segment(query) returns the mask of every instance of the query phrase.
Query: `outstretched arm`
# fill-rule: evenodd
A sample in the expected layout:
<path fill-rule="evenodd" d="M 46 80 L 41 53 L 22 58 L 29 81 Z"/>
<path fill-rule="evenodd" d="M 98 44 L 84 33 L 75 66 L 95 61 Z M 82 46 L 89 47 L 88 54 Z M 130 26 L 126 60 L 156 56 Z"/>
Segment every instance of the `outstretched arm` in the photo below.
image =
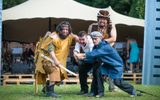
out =
<path fill-rule="evenodd" d="M 77 42 L 79 41 L 79 40 L 78 36 L 72 33 L 70 34 L 72 35 L 74 40 Z"/>
<path fill-rule="evenodd" d="M 109 45 L 107 46 L 103 46 L 102 48 L 98 49 L 94 49 L 90 52 L 85 53 L 81 53 L 77 54 L 78 58 L 81 59 L 85 59 L 83 58 L 90 59 L 96 59 L 109 54 L 112 53 L 112 49 Z"/>
<path fill-rule="evenodd" d="M 51 56 L 52 60 L 53 60 L 55 65 L 59 66 L 60 64 L 60 63 L 57 58 L 54 51 L 55 47 L 53 44 L 49 44 L 48 49 L 49 53 Z"/>
<path fill-rule="evenodd" d="M 56 57 L 54 51 L 51 51 L 50 54 L 53 60 L 55 65 L 58 66 L 60 65 L 60 63 Z"/>
<path fill-rule="evenodd" d="M 77 41 L 76 43 L 75 48 L 73 51 L 73 54 L 75 55 L 73 55 L 76 61 L 77 63 L 78 61 L 78 59 L 77 54 L 80 53 L 80 45 Z"/>

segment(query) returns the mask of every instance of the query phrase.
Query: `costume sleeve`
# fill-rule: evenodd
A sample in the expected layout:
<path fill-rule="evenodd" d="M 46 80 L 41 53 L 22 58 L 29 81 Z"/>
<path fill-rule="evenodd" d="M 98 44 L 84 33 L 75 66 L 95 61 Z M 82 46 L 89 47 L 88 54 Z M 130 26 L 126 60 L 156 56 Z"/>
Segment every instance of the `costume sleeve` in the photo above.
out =
<path fill-rule="evenodd" d="M 89 44 L 89 48 L 90 50 L 89 51 L 91 52 L 94 46 L 93 42 L 90 36 L 88 36 Z"/>
<path fill-rule="evenodd" d="M 107 56 L 109 54 L 113 52 L 111 47 L 107 45 L 105 45 L 100 48 L 93 49 L 92 52 L 90 52 L 86 53 L 86 59 L 97 59 L 103 56 Z"/>
<path fill-rule="evenodd" d="M 44 40 L 43 41 L 43 42 L 41 46 L 41 50 L 42 49 L 46 51 L 48 51 L 48 47 L 50 43 L 51 45 L 52 39 L 49 37 L 48 37 Z"/>
<path fill-rule="evenodd" d="M 48 45 L 48 52 L 54 51 L 55 49 L 55 47 L 52 43 Z"/>
<path fill-rule="evenodd" d="M 69 47 L 71 45 L 74 37 L 72 34 L 74 33 L 71 34 L 67 37 L 69 42 Z"/>
<path fill-rule="evenodd" d="M 75 47 L 74 51 L 75 51 L 80 53 L 80 45 L 77 41 Z"/>

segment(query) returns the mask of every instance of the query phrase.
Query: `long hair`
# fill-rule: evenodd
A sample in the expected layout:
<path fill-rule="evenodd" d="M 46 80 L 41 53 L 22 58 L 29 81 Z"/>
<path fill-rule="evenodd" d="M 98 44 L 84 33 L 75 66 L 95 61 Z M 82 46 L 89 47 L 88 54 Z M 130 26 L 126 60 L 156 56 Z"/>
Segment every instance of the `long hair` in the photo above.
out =
<path fill-rule="evenodd" d="M 110 36 L 111 36 L 112 24 L 110 18 L 107 18 L 107 31 Z"/>
<path fill-rule="evenodd" d="M 107 27 L 107 32 L 109 35 L 110 36 L 111 36 L 112 24 L 112 23 L 109 17 L 106 18 L 107 22 L 107 26 L 106 29 Z M 98 21 L 100 17 L 97 17 L 97 19 Z"/>
<path fill-rule="evenodd" d="M 70 23 L 66 21 L 63 21 L 59 24 L 58 25 L 56 28 L 56 32 L 58 33 L 62 31 L 63 27 L 67 26 L 69 29 L 69 34 L 72 33 L 72 29 Z"/>

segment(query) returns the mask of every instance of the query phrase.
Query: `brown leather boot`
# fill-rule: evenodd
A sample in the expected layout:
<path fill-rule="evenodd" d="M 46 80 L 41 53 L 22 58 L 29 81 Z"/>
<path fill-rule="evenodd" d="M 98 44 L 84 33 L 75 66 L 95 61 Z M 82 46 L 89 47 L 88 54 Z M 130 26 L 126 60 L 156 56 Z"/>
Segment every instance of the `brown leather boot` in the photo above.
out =
<path fill-rule="evenodd" d="M 54 85 L 50 85 L 46 87 L 46 96 L 48 97 L 52 97 L 56 98 L 61 97 L 61 96 L 55 93 L 54 92 Z"/>
<path fill-rule="evenodd" d="M 47 80 L 45 85 L 42 90 L 42 91 L 45 95 L 46 91 L 46 87 L 50 86 L 49 85 L 49 80 Z"/>

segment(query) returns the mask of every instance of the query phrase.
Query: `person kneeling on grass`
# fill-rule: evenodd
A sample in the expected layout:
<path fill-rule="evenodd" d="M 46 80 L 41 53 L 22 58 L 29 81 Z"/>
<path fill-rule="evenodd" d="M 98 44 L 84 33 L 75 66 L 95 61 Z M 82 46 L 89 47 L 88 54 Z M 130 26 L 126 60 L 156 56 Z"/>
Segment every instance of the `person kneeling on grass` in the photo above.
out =
<path fill-rule="evenodd" d="M 130 84 L 127 83 L 123 81 L 122 77 L 123 69 L 123 62 L 117 51 L 112 47 L 110 45 L 107 41 L 103 41 L 102 38 L 102 34 L 99 32 L 95 31 L 91 33 L 91 37 L 93 41 L 94 45 L 93 50 L 91 52 L 78 54 L 76 55 L 79 59 L 84 60 L 90 62 L 92 62 L 94 64 L 93 73 L 93 77 L 92 84 L 90 85 L 95 85 L 95 88 L 93 89 L 91 89 L 91 93 L 87 96 L 93 96 L 100 97 L 104 96 L 104 87 L 103 80 L 100 80 L 102 82 L 96 82 L 101 78 L 98 78 L 103 76 L 101 75 L 107 75 L 112 79 L 113 79 L 114 84 L 121 89 L 131 95 L 131 97 L 136 96 L 136 91 L 134 87 Z"/>

